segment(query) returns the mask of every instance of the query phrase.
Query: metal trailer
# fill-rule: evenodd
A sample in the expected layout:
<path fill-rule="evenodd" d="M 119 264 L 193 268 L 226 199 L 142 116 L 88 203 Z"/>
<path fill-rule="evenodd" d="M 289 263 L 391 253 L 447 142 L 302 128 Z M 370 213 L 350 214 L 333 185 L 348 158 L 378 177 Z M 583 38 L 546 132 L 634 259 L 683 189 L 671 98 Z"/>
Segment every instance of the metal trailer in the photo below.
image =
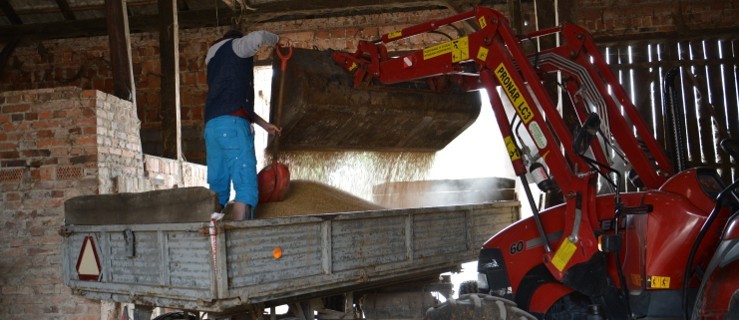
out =
<path fill-rule="evenodd" d="M 439 273 L 459 270 L 461 263 L 476 260 L 481 244 L 498 231 L 518 219 L 519 201 L 499 201 L 483 204 L 322 214 L 242 221 L 124 224 L 74 224 L 73 213 L 67 208 L 67 222 L 63 228 L 62 261 L 64 282 L 77 295 L 87 298 L 134 304 L 150 317 L 153 306 L 205 312 L 222 317 L 237 314 L 261 315 L 265 307 L 287 304 L 295 308 L 298 319 L 313 319 L 316 312 L 319 319 L 355 318 L 354 303 L 361 293 L 373 303 L 366 303 L 363 313 L 369 318 L 420 319 L 430 303 L 416 295 L 403 296 L 402 291 L 437 291 L 451 293 L 451 285 L 438 285 Z M 333 310 L 320 297 L 344 296 L 346 302 Z"/>

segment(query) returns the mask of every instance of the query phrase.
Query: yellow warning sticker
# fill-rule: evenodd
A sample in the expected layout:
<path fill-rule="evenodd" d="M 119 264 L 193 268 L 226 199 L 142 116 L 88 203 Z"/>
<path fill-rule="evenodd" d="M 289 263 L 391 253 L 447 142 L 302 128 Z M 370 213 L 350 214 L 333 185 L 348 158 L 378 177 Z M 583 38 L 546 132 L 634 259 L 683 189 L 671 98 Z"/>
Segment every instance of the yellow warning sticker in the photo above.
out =
<path fill-rule="evenodd" d="M 486 17 L 480 17 L 479 19 L 478 17 L 478 22 L 482 30 L 483 29 L 487 26 L 487 24 L 485 18 Z"/>
<path fill-rule="evenodd" d="M 649 288 L 664 289 L 669 289 L 670 287 L 670 277 L 662 276 L 648 276 L 647 281 L 648 286 L 649 284 Z"/>
<path fill-rule="evenodd" d="M 480 47 L 477 55 L 477 59 L 482 61 L 486 61 L 488 53 L 488 49 L 484 47 Z"/>
<path fill-rule="evenodd" d="M 393 39 L 402 37 L 402 31 L 395 31 L 388 34 L 388 39 Z"/>
<path fill-rule="evenodd" d="M 513 161 L 520 159 L 520 154 L 518 149 L 514 143 L 510 135 L 504 138 L 506 146 L 510 158 L 512 162 Z"/>
<path fill-rule="evenodd" d="M 452 61 L 453 63 L 469 59 L 469 40 L 467 36 L 461 38 L 424 49 L 423 52 L 423 59 L 426 60 L 440 56 L 448 53 L 452 53 Z"/>
<path fill-rule="evenodd" d="M 575 252 L 577 248 L 575 244 L 570 241 L 569 238 L 565 238 L 562 243 L 557 250 L 552 259 L 552 264 L 561 272 L 570 260 Z"/>
<path fill-rule="evenodd" d="M 358 66 L 356 62 L 353 62 L 351 66 L 349 67 L 349 71 L 352 72 L 356 69 L 358 68 Z"/>
<path fill-rule="evenodd" d="M 498 79 L 500 84 L 506 93 L 510 101 L 515 108 L 518 114 L 521 118 L 524 124 L 528 124 L 534 117 L 532 110 L 525 99 L 523 95 L 503 63 L 501 63 L 495 70 L 495 74 Z"/>

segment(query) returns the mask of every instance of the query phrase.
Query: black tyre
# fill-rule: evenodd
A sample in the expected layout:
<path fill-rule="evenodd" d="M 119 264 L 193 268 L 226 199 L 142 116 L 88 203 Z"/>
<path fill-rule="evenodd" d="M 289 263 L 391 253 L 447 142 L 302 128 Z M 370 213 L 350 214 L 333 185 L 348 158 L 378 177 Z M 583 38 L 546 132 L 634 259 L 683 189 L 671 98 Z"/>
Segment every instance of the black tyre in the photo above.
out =
<path fill-rule="evenodd" d="M 535 320 L 536 318 L 530 314 L 516 307 L 515 303 L 509 300 L 484 294 L 474 293 L 460 296 L 458 299 L 450 299 L 446 302 L 436 307 L 430 308 L 426 313 L 425 320 L 530 320 Z"/>
<path fill-rule="evenodd" d="M 588 297 L 582 294 L 574 292 L 561 298 L 551 306 L 544 316 L 544 320 L 586 320 L 588 316 L 587 309 L 592 303 Z"/>
<path fill-rule="evenodd" d="M 172 312 L 163 314 L 154 318 L 153 320 L 197 320 L 200 318 L 195 313 L 187 311 L 179 311 L 177 312 Z"/>
<path fill-rule="evenodd" d="M 461 283 L 460 282 L 459 289 L 459 296 L 467 294 L 476 293 L 478 293 L 477 281 L 473 280 L 469 280 Z"/>

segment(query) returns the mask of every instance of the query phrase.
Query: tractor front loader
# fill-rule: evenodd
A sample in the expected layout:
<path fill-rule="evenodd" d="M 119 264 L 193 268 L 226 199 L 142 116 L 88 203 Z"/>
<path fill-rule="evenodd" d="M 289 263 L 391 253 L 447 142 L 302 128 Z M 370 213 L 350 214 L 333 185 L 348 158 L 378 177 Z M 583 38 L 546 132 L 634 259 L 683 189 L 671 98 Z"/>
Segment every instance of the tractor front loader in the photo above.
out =
<path fill-rule="evenodd" d="M 509 159 L 527 191 L 530 182 L 536 182 L 545 192 L 562 193 L 562 204 L 538 212 L 533 204 L 533 215 L 508 227 L 482 244 L 478 264 L 478 291 L 429 310 L 428 319 L 501 319 L 513 314 L 548 319 L 604 318 L 608 319 L 667 318 L 739 319 L 739 222 L 736 183 L 725 187 L 714 168 L 676 169 L 605 62 L 588 31 L 570 24 L 516 37 L 501 13 L 479 6 L 472 11 L 402 29 L 372 41 L 361 41 L 355 52 L 330 52 L 336 66 L 325 66 L 326 56 L 300 62 L 304 68 L 331 69 L 330 73 L 307 79 L 296 91 L 297 107 L 283 122 L 287 135 L 304 141 L 282 142 L 286 145 L 347 149 L 363 146 L 391 150 L 440 149 L 477 117 L 477 102 L 466 94 L 486 89 L 505 144 Z M 395 56 L 388 53 L 386 44 L 433 31 L 453 23 L 468 23 L 475 31 L 442 44 Z M 581 125 L 573 134 L 543 83 L 550 74 L 559 75 L 559 83 L 572 105 Z M 547 36 L 560 36 L 561 46 L 527 54 L 523 43 Z M 626 177 L 639 188 L 639 192 L 621 193 Z M 725 142 L 725 150 L 736 155 L 736 143 Z M 307 109 L 305 99 L 311 101 L 322 113 Z M 615 167 L 616 158 L 626 170 Z M 530 191 L 526 196 L 534 204 Z"/>

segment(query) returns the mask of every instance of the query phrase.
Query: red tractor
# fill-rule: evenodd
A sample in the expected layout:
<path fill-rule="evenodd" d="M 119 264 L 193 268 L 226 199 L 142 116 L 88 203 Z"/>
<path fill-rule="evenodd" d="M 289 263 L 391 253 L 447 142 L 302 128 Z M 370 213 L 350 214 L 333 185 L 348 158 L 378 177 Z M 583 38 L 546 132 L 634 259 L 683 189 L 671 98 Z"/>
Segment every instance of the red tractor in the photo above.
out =
<path fill-rule="evenodd" d="M 479 257 L 477 291 L 428 311 L 427 319 L 506 318 L 499 312 L 517 310 L 510 301 L 535 317 L 546 319 L 595 319 L 670 318 L 739 319 L 739 202 L 735 191 L 739 182 L 725 187 L 714 169 L 700 168 L 677 170 L 653 136 L 604 60 L 588 32 L 576 26 L 568 24 L 519 37 L 513 34 L 504 15 L 491 9 L 477 7 L 472 11 L 410 27 L 385 35 L 379 40 L 361 42 L 355 53 L 333 52 L 334 60 L 354 75 L 354 86 L 389 85 L 413 81 L 426 81 L 431 91 L 450 81 L 468 91 L 486 89 L 516 175 L 521 178 L 534 211 L 532 217 L 517 222 L 494 236 L 483 245 Z M 442 44 L 394 57 L 389 56 L 385 44 L 435 30 L 457 22 L 465 22 L 476 31 Z M 580 124 L 574 135 L 561 115 L 543 83 L 552 72 L 560 75 L 560 85 L 569 96 Z M 531 176 L 544 192 L 561 195 L 562 203 L 537 213 L 526 178 Z M 561 46 L 528 54 L 523 50 L 525 41 L 559 34 Z M 737 142 L 726 141 L 721 146 L 737 160 Z M 627 178 L 639 188 L 638 192 L 620 193 Z"/>

